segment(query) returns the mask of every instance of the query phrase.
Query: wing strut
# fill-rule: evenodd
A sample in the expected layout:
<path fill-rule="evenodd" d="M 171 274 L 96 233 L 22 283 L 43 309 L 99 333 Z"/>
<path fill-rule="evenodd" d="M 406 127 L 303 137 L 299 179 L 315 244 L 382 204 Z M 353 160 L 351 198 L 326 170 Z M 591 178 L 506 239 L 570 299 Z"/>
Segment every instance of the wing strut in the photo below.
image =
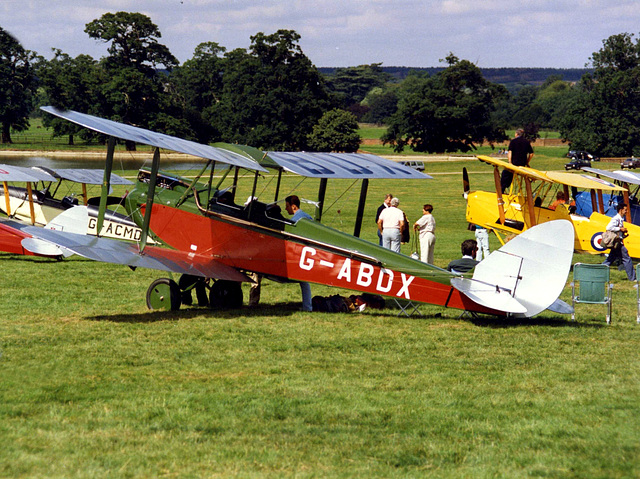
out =
<path fill-rule="evenodd" d="M 99 238 L 103 226 L 110 186 L 110 181 L 114 155 L 116 140 L 114 136 L 108 136 L 107 153 L 100 200 L 98 216 L 96 226 L 96 234 Z"/>
<path fill-rule="evenodd" d="M 500 176 L 499 171 L 497 166 L 494 166 L 494 181 L 496 190 L 498 210 L 499 212 L 500 224 L 505 225 L 505 218 L 504 203 L 502 194 L 503 194 L 501 186 Z"/>
<path fill-rule="evenodd" d="M 146 245 L 147 241 L 153 203 L 153 199 L 155 194 L 155 190 L 160 159 L 160 149 L 157 147 L 155 148 L 153 158 L 149 184 L 147 194 L 147 199 L 145 208 L 145 212 L 141 234 L 139 250 L 142 253 Z"/>
<path fill-rule="evenodd" d="M 365 204 L 367 194 L 369 179 L 365 178 L 362 180 L 360 196 L 356 218 L 356 222 L 354 227 L 354 231 L 353 235 L 356 237 L 360 236 L 362 222 L 363 220 Z"/>
<path fill-rule="evenodd" d="M 35 223 L 35 214 L 33 200 L 32 188 L 32 184 L 31 182 L 27 182 L 27 192 L 29 200 L 29 205 L 31 224 L 34 225 Z"/>
<path fill-rule="evenodd" d="M 5 198 L 6 208 L 6 213 L 9 218 L 11 215 L 10 194 L 9 195 L 8 183 L 7 181 L 3 181 L 4 194 Z"/>
<path fill-rule="evenodd" d="M 320 180 L 319 190 L 318 197 L 318 204 L 316 208 L 315 220 L 319 222 L 321 221 L 326 192 L 327 184 L 327 178 L 322 177 Z"/>

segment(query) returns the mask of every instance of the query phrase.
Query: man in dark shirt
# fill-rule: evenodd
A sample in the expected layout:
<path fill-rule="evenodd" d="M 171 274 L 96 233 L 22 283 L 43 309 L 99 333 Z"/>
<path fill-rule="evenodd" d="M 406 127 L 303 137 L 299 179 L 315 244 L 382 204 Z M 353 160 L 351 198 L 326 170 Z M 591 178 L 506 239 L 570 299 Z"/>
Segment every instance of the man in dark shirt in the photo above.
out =
<path fill-rule="evenodd" d="M 390 206 L 391 199 L 393 198 L 393 194 L 386 194 L 383 204 L 378 208 L 376 213 L 375 220 L 376 224 L 378 223 L 379 217 L 382 211 Z M 379 245 L 382 246 L 382 237 L 381 233 L 378 228 Z"/>
<path fill-rule="evenodd" d="M 508 152 L 508 157 L 509 163 L 518 166 L 530 167 L 529 166 L 534 153 L 530 143 L 524 136 L 524 129 L 517 129 L 513 140 L 509 143 Z M 501 186 L 503 193 L 510 185 L 513 178 L 513 172 L 504 169 L 501 176 Z"/>

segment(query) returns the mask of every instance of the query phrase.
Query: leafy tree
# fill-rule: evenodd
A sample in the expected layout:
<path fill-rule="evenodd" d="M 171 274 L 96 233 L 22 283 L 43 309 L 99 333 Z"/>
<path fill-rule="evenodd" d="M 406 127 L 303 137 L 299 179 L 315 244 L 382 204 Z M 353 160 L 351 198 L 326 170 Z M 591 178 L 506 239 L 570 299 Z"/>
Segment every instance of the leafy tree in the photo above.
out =
<path fill-rule="evenodd" d="M 168 82 L 166 74 L 157 68 L 162 65 L 169 71 L 179 63 L 166 47 L 157 41 L 162 36 L 157 26 L 145 15 L 139 13 L 119 12 L 105 14 L 100 18 L 87 24 L 85 30 L 89 36 L 105 43 L 111 43 L 108 49 L 109 55 L 101 61 L 109 79 L 103 86 L 103 92 L 105 99 L 105 115 L 115 120 L 151 129 L 162 129 L 164 133 L 189 137 L 195 137 L 184 117 L 184 111 L 174 91 L 167 87 Z M 131 142 L 126 142 L 127 149 L 134 150 L 136 145 Z M 159 120 L 158 111 L 163 112 L 163 121 Z"/>
<path fill-rule="evenodd" d="M 75 59 L 55 48 L 54 58 L 48 61 L 40 56 L 37 66 L 37 74 L 40 80 L 41 88 L 46 92 L 49 103 L 61 109 L 71 109 L 92 114 L 101 114 L 104 101 L 102 87 L 107 80 L 104 70 L 99 66 L 98 62 L 88 55 L 79 55 Z M 45 119 L 45 123 L 53 126 L 55 136 L 69 135 L 69 144 L 74 144 L 74 135 L 79 132 L 87 139 L 93 136 L 85 129 L 68 121 L 47 115 Z"/>
<path fill-rule="evenodd" d="M 36 86 L 36 80 L 32 67 L 33 53 L 24 49 L 20 43 L 11 35 L 0 27 L 0 114 L 1 134 L 0 138 L 2 143 L 11 143 L 11 128 L 21 131 L 29 127 L 29 114 L 32 109 Z"/>
<path fill-rule="evenodd" d="M 171 79 L 184 106 L 185 114 L 187 120 L 196 134 L 199 141 L 205 143 L 219 138 L 220 134 L 212 126 L 212 118 L 214 106 L 221 101 L 223 91 L 223 78 L 225 59 L 221 56 L 226 49 L 214 42 L 208 42 L 197 45 L 193 57 L 172 71 Z"/>
<path fill-rule="evenodd" d="M 381 67 L 381 62 L 368 65 L 362 65 L 355 67 L 341 68 L 337 68 L 334 74 L 327 79 L 327 86 L 330 92 L 336 94 L 345 107 L 355 104 L 360 103 L 371 90 L 376 87 L 382 87 L 391 79 L 391 75 L 383 71 Z"/>
<path fill-rule="evenodd" d="M 333 151 L 338 152 L 354 152 L 358 150 L 361 138 L 358 133 L 358 123 L 356 117 L 352 114 L 346 111 L 339 109 L 334 109 L 325 113 L 319 121 L 314 127 L 312 132 L 309 136 L 309 145 L 314 151 L 329 152 Z"/>
<path fill-rule="evenodd" d="M 243 49 L 237 49 L 225 55 L 225 69 L 223 77 L 223 93 L 220 100 L 212 110 L 211 117 L 215 127 L 220 131 L 225 141 L 249 144 L 266 148 L 294 150 L 308 148 L 308 135 L 322 115 L 332 105 L 322 78 L 313 64 L 303 53 L 298 44 L 300 37 L 296 32 L 289 30 L 280 30 L 270 36 L 260 33 L 251 37 L 252 44 L 249 52 Z"/>
<path fill-rule="evenodd" d="M 438 152 L 468 151 L 476 148 L 474 144 L 486 141 L 493 143 L 506 138 L 503 130 L 496 125 L 491 115 L 495 108 L 496 99 L 506 94 L 506 89 L 499 85 L 490 83 L 484 79 L 479 68 L 465 60 L 460 61 L 453 54 L 445 58 L 450 67 L 432 77 L 415 75 L 406 79 L 399 91 L 398 111 L 391 117 L 387 131 L 382 138 L 384 143 L 393 145 L 395 151 L 401 152 L 407 145 L 415 151 Z"/>
<path fill-rule="evenodd" d="M 106 59 L 108 68 L 132 68 L 155 77 L 155 69 L 161 65 L 169 69 L 179 65 L 177 60 L 165 45 L 159 44 L 158 39 L 162 37 L 159 29 L 148 16 L 140 13 L 121 12 L 114 13 L 106 13 L 100 18 L 86 24 L 85 31 L 90 37 L 106 43 L 112 42 L 108 49 L 109 55 Z"/>
<path fill-rule="evenodd" d="M 563 137 L 570 142 L 573 148 L 594 151 L 603 156 L 623 156 L 640 154 L 640 44 L 633 40 L 633 34 L 625 33 L 614 35 L 603 41 L 603 48 L 593 54 L 591 58 L 594 68 L 593 75 L 585 74 L 577 87 L 576 92 L 567 99 L 566 110 L 559 123 L 560 131 Z"/>
<path fill-rule="evenodd" d="M 382 124 L 392 115 L 397 111 L 398 101 L 398 96 L 396 92 L 396 88 L 389 88 L 383 89 L 379 87 L 376 87 L 369 92 L 362 103 L 366 105 L 369 109 L 367 113 L 362 116 L 361 120 L 365 122 Z"/>

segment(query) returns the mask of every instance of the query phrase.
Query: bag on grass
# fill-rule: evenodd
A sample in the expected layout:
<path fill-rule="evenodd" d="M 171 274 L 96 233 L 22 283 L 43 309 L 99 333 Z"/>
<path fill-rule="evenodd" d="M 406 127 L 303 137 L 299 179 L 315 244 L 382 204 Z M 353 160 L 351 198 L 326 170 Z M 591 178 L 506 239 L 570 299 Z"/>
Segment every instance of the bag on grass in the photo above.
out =
<path fill-rule="evenodd" d="M 601 245 L 605 248 L 614 248 L 620 241 L 619 237 L 616 232 L 610 231 L 606 231 L 602 233 Z"/>
<path fill-rule="evenodd" d="M 414 234 L 411 240 L 411 251 L 410 257 L 417 260 L 420 259 L 420 252 L 418 238 L 418 233 Z"/>

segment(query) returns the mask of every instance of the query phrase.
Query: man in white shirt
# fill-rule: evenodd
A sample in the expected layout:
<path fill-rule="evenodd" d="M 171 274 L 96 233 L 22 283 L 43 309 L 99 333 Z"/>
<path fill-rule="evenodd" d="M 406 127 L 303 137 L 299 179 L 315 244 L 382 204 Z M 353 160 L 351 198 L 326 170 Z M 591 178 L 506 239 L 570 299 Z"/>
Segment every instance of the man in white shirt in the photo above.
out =
<path fill-rule="evenodd" d="M 628 230 L 624 225 L 624 219 L 627 213 L 627 207 L 625 204 L 619 203 L 617 207 L 617 213 L 610 221 L 606 228 L 607 231 L 612 231 L 618 234 L 620 241 L 617 245 L 612 248 L 607 258 L 602 264 L 609 266 L 617 259 L 620 259 L 630 281 L 636 281 L 636 276 L 632 261 L 630 257 L 627 249 L 624 245 L 623 240 L 626 235 Z"/>
<path fill-rule="evenodd" d="M 390 206 L 381 212 L 378 221 L 378 228 L 382 235 L 383 247 L 399 253 L 401 244 L 402 236 L 401 232 L 404 226 L 404 213 L 398 208 L 399 204 L 399 198 L 393 198 L 390 203 Z"/>

